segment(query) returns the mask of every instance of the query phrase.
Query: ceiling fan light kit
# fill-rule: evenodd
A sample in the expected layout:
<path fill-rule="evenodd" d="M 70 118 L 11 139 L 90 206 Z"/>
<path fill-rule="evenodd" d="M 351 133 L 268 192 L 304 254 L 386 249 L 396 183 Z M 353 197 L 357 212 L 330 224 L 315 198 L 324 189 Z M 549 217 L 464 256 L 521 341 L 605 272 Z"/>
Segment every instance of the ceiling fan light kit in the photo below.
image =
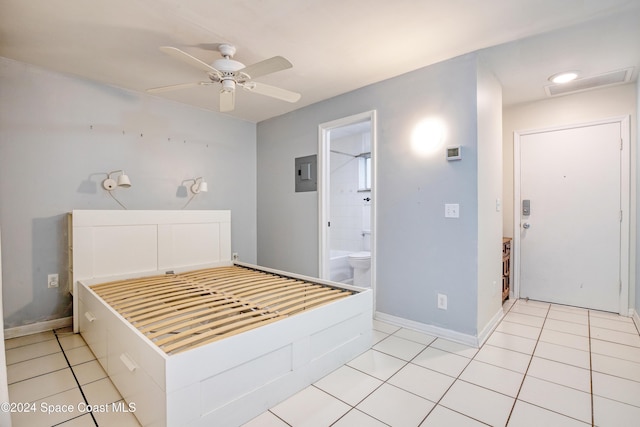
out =
<path fill-rule="evenodd" d="M 165 46 L 159 49 L 165 53 L 207 73 L 209 81 L 205 81 L 190 83 L 185 83 L 148 89 L 149 93 L 158 93 L 204 85 L 220 84 L 220 111 L 225 112 L 235 110 L 235 91 L 238 86 L 248 91 L 292 103 L 297 102 L 300 98 L 301 94 L 281 88 L 253 81 L 252 79 L 291 68 L 292 64 L 286 59 L 280 56 L 273 57 L 245 67 L 241 62 L 232 59 L 236 52 L 235 46 L 228 44 L 221 44 L 217 46 L 222 58 L 216 60 L 210 65 L 177 48 Z"/>

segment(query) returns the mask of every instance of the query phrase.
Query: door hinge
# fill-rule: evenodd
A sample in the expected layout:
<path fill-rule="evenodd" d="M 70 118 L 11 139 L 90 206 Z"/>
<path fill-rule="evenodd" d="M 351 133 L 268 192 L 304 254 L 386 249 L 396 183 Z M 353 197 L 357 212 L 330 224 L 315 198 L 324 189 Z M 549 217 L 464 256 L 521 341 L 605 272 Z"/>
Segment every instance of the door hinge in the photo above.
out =
<path fill-rule="evenodd" d="M 619 213 L 619 219 L 621 223 L 623 219 L 623 212 L 621 209 Z"/>
<path fill-rule="evenodd" d="M 619 294 L 621 293 L 622 289 L 622 284 L 620 279 L 619 281 Z"/>
<path fill-rule="evenodd" d="M 620 142 L 620 148 L 621 152 L 623 149 L 623 145 L 624 141 L 621 137 Z"/>
<path fill-rule="evenodd" d="M 328 223 L 328 227 L 330 227 L 330 220 Z"/>

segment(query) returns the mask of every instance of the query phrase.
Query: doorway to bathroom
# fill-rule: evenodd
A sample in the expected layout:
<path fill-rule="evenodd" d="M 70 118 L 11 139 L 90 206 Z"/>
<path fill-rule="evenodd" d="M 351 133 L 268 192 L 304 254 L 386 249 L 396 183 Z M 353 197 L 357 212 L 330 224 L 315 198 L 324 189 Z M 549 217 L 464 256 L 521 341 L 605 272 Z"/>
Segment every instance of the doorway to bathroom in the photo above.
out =
<path fill-rule="evenodd" d="M 376 169 L 375 162 L 376 140 L 375 111 L 370 111 L 319 125 L 319 232 L 320 253 L 319 268 L 321 278 L 362 287 L 373 287 L 375 283 L 375 218 L 376 194 L 375 183 Z"/>

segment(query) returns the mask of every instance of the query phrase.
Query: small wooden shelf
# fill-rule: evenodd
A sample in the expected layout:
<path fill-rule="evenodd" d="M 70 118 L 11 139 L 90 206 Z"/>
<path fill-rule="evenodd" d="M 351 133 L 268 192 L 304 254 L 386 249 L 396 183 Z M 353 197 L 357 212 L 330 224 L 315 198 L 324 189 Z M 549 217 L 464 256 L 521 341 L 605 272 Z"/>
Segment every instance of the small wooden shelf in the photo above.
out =
<path fill-rule="evenodd" d="M 503 237 L 502 260 L 503 267 L 502 290 L 502 301 L 505 301 L 509 297 L 510 287 L 510 266 L 511 244 L 512 239 L 507 237 Z"/>

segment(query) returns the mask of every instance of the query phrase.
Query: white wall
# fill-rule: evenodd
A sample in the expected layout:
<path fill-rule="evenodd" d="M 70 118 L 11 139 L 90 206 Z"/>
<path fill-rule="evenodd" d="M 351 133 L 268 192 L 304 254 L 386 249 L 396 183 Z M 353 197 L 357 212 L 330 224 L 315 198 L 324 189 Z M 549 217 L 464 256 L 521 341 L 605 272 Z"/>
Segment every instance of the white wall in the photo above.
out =
<path fill-rule="evenodd" d="M 581 123 L 607 118 L 626 115 L 631 117 L 631 199 L 630 282 L 630 303 L 637 299 L 636 284 L 636 267 L 640 262 L 636 257 L 637 217 L 638 213 L 636 205 L 638 198 L 637 193 L 638 189 L 636 168 L 638 152 L 637 147 L 637 87 L 635 83 L 607 88 L 517 105 L 505 108 L 503 116 L 504 184 L 504 236 L 513 236 L 514 231 L 513 206 L 513 132 L 518 131 Z"/>
<path fill-rule="evenodd" d="M 496 77 L 480 61 L 478 69 L 477 107 L 478 123 L 478 178 L 477 182 L 478 192 L 478 333 L 482 332 L 485 327 L 492 327 L 491 322 L 501 310 L 502 294 L 502 224 L 503 220 L 502 199 L 502 183 L 503 179 L 502 162 L 502 88 Z"/>
<path fill-rule="evenodd" d="M 121 209 L 100 186 L 106 172 L 123 168 L 131 178 L 132 188 L 115 190 L 118 196 L 129 209 L 181 209 L 188 199 L 178 191 L 183 180 L 203 176 L 208 180 L 209 193 L 199 195 L 190 205 L 188 209 L 232 209 L 232 247 L 247 262 L 256 262 L 256 169 L 255 124 L 153 97 L 50 72 L 0 57 L 0 224 L 3 230 L 4 267 L 3 272 L 5 328 L 71 316 L 71 300 L 65 285 L 57 289 L 47 289 L 47 273 L 59 273 L 61 285 L 67 282 L 66 213 L 74 209 Z"/>
<path fill-rule="evenodd" d="M 0 246 L 0 404 L 9 402 L 8 383 L 6 364 L 4 336 L 2 297 L 1 293 L 2 291 L 2 258 L 1 243 Z M 7 411 L 0 411 L 0 426 L 11 427 L 11 414 Z M 0 242 L 1 240 L 1 232 L 0 234 Z"/>
<path fill-rule="evenodd" d="M 476 94 L 477 86 L 477 59 L 474 53 L 428 67 L 351 92 L 258 124 L 258 260 L 260 264 L 311 275 L 318 275 L 318 193 L 294 193 L 294 158 L 318 153 L 317 126 L 321 123 L 376 109 L 378 134 L 376 187 L 377 191 L 377 284 L 377 312 L 474 336 L 478 329 L 478 163 Z M 436 116 L 443 119 L 447 126 L 446 145 L 463 145 L 464 160 L 447 163 L 443 149 L 431 156 L 418 156 L 411 148 L 411 133 L 416 124 L 426 118 Z M 444 218 L 444 203 L 460 203 L 460 219 Z M 437 293 L 448 294 L 448 311 L 437 309 Z"/>

